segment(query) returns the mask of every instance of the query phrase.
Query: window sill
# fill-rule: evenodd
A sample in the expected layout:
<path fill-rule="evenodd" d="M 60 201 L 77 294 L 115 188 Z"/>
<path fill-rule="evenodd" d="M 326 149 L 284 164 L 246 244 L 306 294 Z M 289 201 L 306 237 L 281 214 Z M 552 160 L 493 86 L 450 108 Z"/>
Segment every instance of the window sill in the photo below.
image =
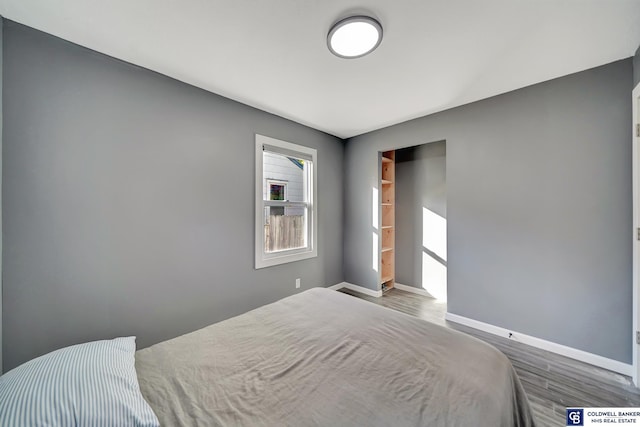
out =
<path fill-rule="evenodd" d="M 317 257 L 317 249 L 300 252 L 290 253 L 285 253 L 267 257 L 265 258 L 255 260 L 255 269 L 259 269 L 277 265 L 285 264 L 306 259 L 313 258 Z"/>

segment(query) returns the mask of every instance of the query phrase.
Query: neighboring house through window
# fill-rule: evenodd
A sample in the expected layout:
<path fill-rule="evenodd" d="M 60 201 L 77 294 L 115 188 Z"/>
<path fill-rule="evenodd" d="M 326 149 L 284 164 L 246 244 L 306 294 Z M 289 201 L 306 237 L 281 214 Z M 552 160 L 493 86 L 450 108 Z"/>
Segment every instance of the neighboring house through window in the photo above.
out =
<path fill-rule="evenodd" d="M 316 229 L 317 231 L 315 195 L 316 191 L 316 150 L 295 144 L 256 134 L 256 220 L 255 229 L 256 236 L 255 268 L 261 268 L 317 256 Z"/>

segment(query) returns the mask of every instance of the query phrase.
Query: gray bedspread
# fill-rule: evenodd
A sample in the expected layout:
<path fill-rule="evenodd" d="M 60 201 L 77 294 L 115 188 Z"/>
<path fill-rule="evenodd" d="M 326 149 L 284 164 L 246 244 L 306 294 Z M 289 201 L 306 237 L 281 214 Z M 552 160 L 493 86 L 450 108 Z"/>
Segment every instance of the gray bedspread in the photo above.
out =
<path fill-rule="evenodd" d="M 527 398 L 509 360 L 492 346 L 463 334 L 327 289 L 315 288 L 233 318 L 136 352 L 136 364 L 141 390 L 163 426 L 487 426 L 532 426 L 533 422 Z"/>

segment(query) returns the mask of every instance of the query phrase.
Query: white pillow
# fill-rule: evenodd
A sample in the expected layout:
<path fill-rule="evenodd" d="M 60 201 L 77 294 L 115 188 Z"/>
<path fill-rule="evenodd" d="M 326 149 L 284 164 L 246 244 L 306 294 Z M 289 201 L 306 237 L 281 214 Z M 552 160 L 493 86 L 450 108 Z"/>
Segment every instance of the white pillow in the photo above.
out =
<path fill-rule="evenodd" d="M 135 367 L 135 337 L 125 337 L 76 345 L 58 350 L 32 360 L 0 376 L 0 426 L 145 426 L 159 426 L 158 419 L 140 393 Z"/>

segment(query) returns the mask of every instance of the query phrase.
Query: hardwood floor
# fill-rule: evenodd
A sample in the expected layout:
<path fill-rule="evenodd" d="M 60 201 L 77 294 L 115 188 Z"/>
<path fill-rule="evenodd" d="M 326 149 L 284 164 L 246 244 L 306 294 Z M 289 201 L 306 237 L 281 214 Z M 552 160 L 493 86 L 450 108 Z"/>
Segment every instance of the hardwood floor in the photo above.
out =
<path fill-rule="evenodd" d="M 616 373 L 520 343 L 450 322 L 445 321 L 446 303 L 441 303 L 434 299 L 396 289 L 392 289 L 379 298 L 372 297 L 344 288 L 339 291 L 440 325 L 461 331 L 492 344 L 506 355 L 511 361 L 526 391 L 538 426 L 565 426 L 565 407 L 640 407 L 640 390 L 633 386 L 630 378 Z"/>

